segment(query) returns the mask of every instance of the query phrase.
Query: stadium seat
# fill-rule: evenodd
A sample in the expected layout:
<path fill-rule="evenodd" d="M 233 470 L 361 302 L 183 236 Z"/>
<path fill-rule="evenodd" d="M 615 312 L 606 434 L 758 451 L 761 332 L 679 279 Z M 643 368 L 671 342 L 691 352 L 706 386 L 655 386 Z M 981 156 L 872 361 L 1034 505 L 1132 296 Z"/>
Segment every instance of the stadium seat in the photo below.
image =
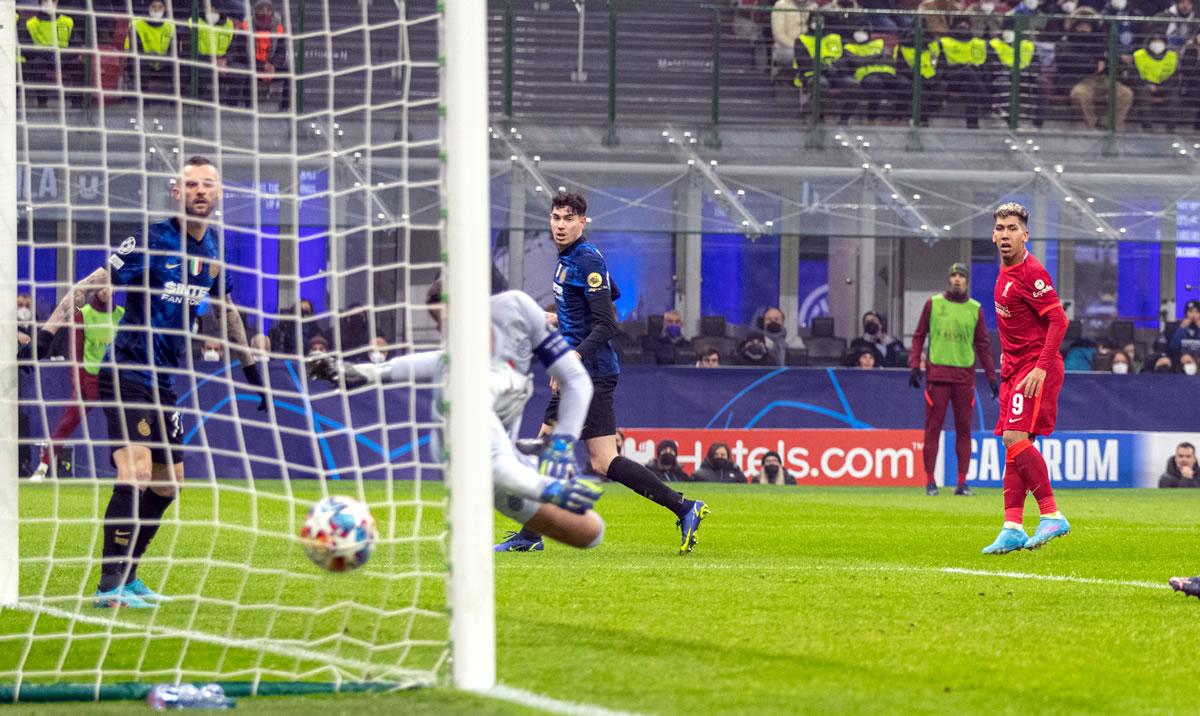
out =
<path fill-rule="evenodd" d="M 1102 354 L 1098 352 L 1092 358 L 1091 370 L 1097 372 L 1111 372 L 1113 357 L 1112 353 Z"/>
<path fill-rule="evenodd" d="M 647 317 L 644 335 L 657 336 L 661 335 L 663 326 L 663 314 L 655 314 Z"/>
<path fill-rule="evenodd" d="M 803 367 L 808 365 L 808 349 L 793 349 L 789 348 L 787 352 L 787 365 L 793 367 Z"/>
<path fill-rule="evenodd" d="M 646 323 L 639 319 L 631 319 L 620 322 L 618 327 L 620 332 L 634 339 L 639 339 L 647 335 L 657 335 L 661 330 L 661 316 L 659 316 L 659 331 L 650 332 L 647 328 Z"/>
<path fill-rule="evenodd" d="M 701 316 L 700 332 L 700 336 L 705 337 L 728 337 L 726 321 L 724 316 L 717 315 Z"/>
<path fill-rule="evenodd" d="M 834 337 L 834 319 L 831 317 L 817 317 L 812 319 L 810 324 L 812 337 Z"/>
<path fill-rule="evenodd" d="M 1133 320 L 1118 319 L 1111 322 L 1109 330 L 1109 338 L 1117 345 L 1122 346 L 1135 340 L 1135 330 Z"/>
<path fill-rule="evenodd" d="M 809 365 L 826 367 L 843 365 L 846 357 L 846 339 L 832 336 L 815 336 L 807 342 L 807 361 Z"/>

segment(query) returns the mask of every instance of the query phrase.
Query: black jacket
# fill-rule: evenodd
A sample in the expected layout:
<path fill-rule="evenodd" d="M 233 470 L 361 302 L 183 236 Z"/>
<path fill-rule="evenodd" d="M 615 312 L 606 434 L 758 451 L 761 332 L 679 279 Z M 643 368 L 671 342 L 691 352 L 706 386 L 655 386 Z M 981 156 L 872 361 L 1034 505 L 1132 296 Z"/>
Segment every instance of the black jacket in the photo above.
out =
<path fill-rule="evenodd" d="M 1191 488 L 1200 487 L 1200 476 L 1196 475 L 1195 469 L 1193 478 L 1187 478 L 1183 477 L 1172 456 L 1167 459 L 1167 464 L 1165 472 L 1160 476 L 1158 486 L 1160 488 Z"/>
<path fill-rule="evenodd" d="M 644 466 L 655 474 L 662 482 L 684 482 L 693 480 L 692 476 L 688 475 L 677 461 L 674 465 L 667 467 L 659 464 L 657 460 L 652 460 Z"/>
<path fill-rule="evenodd" d="M 730 461 L 721 461 L 720 465 L 715 464 L 713 460 L 705 459 L 693 475 L 693 481 L 737 483 L 745 484 L 746 480 L 745 476 L 741 469 L 735 464 Z"/>

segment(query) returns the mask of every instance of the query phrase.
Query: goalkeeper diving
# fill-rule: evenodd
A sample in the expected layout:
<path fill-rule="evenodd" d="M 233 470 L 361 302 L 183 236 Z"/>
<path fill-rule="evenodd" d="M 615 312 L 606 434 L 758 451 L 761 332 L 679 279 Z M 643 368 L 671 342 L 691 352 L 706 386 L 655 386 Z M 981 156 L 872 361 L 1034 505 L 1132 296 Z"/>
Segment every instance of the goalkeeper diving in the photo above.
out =
<path fill-rule="evenodd" d="M 489 379 L 492 407 L 490 438 L 496 510 L 516 521 L 566 545 L 591 549 L 602 541 L 605 523 L 593 509 L 603 490 L 597 481 L 577 477 L 575 447 L 594 391 L 589 374 L 559 332 L 548 327 L 545 314 L 529 295 L 519 291 L 507 291 L 490 297 L 492 352 Z M 328 356 L 309 363 L 309 376 L 352 388 L 367 384 L 439 381 L 444 367 L 444 350 L 434 350 L 398 357 L 379 364 L 344 364 Z M 532 361 L 536 357 L 560 387 L 560 412 L 556 432 L 539 440 L 517 442 L 523 410 L 533 391 Z M 443 330 L 440 279 L 431 284 L 426 300 L 439 331 Z M 532 442 L 537 461 L 524 453 Z"/>

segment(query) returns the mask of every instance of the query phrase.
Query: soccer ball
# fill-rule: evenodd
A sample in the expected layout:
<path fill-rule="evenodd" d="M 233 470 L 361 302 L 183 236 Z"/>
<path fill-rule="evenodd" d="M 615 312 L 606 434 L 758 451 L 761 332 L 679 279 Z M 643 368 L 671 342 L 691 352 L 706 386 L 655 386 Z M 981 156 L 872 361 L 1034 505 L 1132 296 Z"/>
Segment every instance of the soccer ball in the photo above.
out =
<path fill-rule="evenodd" d="M 300 531 L 300 537 L 306 554 L 313 563 L 330 572 L 352 571 L 366 563 L 372 554 L 377 535 L 375 520 L 366 505 L 349 497 L 333 496 L 315 503 L 309 510 Z"/>

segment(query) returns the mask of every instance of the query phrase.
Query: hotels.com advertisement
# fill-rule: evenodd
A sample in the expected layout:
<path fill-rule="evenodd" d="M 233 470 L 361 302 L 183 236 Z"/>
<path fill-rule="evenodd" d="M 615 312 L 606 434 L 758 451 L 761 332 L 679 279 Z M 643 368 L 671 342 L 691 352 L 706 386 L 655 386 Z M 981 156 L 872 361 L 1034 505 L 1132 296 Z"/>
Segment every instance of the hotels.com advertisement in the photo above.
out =
<path fill-rule="evenodd" d="M 799 484 L 919 487 L 925 484 L 922 464 L 923 430 L 891 430 L 683 429 L 624 429 L 626 457 L 642 463 L 652 460 L 659 441 L 670 439 L 679 443 L 678 460 L 687 472 L 694 472 L 704 459 L 710 445 L 718 441 L 729 446 L 731 459 L 747 474 L 760 472 L 762 457 L 770 450 L 778 453 Z"/>

